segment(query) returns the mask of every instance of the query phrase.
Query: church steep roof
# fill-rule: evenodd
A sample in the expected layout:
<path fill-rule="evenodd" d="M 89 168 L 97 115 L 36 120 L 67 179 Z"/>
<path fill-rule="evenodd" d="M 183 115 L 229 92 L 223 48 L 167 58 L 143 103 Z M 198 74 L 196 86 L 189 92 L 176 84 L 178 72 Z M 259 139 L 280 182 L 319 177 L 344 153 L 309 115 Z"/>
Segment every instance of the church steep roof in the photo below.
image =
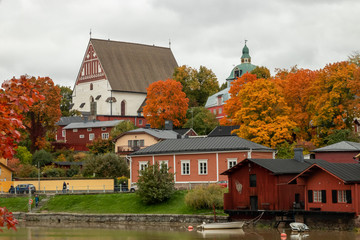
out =
<path fill-rule="evenodd" d="M 172 77 L 175 68 L 178 66 L 170 48 L 139 44 L 115 41 L 95 39 L 90 39 L 90 42 L 93 46 L 103 68 L 112 90 L 116 91 L 133 92 L 145 93 L 147 92 L 146 88 L 152 83 L 161 80 L 165 80 Z"/>

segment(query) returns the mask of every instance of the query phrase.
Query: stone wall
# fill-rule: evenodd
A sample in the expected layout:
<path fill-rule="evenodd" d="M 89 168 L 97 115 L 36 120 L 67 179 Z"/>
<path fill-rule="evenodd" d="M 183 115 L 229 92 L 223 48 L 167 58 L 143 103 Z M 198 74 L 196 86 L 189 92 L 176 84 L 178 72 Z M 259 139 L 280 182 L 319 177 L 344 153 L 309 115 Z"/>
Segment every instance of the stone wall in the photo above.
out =
<path fill-rule="evenodd" d="M 195 215 L 152 214 L 82 214 L 60 213 L 14 213 L 15 218 L 20 220 L 40 222 L 54 222 L 58 223 L 83 222 L 110 223 L 135 223 L 139 222 L 146 223 L 188 223 L 199 223 L 208 222 L 206 223 L 214 222 L 213 216 Z M 217 222 L 227 222 L 229 217 L 223 216 L 217 216 Z"/>

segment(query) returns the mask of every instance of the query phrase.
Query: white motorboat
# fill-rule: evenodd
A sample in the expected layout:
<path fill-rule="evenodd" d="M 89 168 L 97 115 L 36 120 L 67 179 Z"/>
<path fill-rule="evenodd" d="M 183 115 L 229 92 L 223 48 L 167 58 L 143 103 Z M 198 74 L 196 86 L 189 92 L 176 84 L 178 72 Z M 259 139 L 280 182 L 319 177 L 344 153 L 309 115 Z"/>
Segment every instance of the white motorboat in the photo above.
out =
<path fill-rule="evenodd" d="M 300 232 L 309 231 L 309 228 L 306 224 L 298 222 L 294 222 L 289 224 L 292 230 L 293 231 Z"/>
<path fill-rule="evenodd" d="M 215 223 L 204 223 L 196 227 L 204 230 L 221 229 L 239 229 L 243 227 L 244 223 L 243 221 L 238 221 L 240 222 L 233 222 Z"/>

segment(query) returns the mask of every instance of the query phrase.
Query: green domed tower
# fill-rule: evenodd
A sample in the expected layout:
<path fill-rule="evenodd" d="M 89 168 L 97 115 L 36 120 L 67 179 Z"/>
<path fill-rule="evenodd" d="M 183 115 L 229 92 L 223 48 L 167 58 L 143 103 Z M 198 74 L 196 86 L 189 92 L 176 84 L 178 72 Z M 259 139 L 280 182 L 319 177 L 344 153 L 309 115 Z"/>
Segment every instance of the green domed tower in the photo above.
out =
<path fill-rule="evenodd" d="M 238 65 L 233 68 L 229 76 L 226 80 L 227 82 L 227 86 L 230 87 L 230 83 L 237 78 L 248 72 L 250 73 L 250 72 L 256 68 L 256 66 L 252 64 L 251 63 L 251 58 L 249 54 L 249 49 L 246 44 L 246 40 L 245 42 L 245 46 L 243 47 L 241 59 L 241 64 Z"/>

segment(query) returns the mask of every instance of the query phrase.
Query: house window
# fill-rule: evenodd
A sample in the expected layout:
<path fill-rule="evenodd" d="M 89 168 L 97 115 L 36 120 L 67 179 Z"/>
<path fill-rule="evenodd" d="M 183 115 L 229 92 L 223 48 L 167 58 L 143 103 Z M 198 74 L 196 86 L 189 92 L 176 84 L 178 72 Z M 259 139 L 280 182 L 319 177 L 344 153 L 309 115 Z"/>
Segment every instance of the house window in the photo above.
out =
<path fill-rule="evenodd" d="M 167 171 L 168 167 L 168 160 L 161 160 L 162 161 L 159 161 L 160 168 L 161 170 L 164 166 Z"/>
<path fill-rule="evenodd" d="M 102 139 L 109 139 L 109 133 L 102 133 Z"/>
<path fill-rule="evenodd" d="M 121 116 L 125 116 L 126 111 L 125 113 L 126 108 L 125 110 L 126 106 L 126 103 L 124 99 L 121 103 Z"/>
<path fill-rule="evenodd" d="M 207 160 L 198 160 L 198 171 L 199 175 L 206 175 L 208 173 L 207 164 Z"/>
<path fill-rule="evenodd" d="M 351 190 L 332 190 L 332 202 L 335 203 L 352 203 Z"/>
<path fill-rule="evenodd" d="M 73 132 L 78 132 L 78 129 L 73 129 Z"/>
<path fill-rule="evenodd" d="M 228 166 L 228 170 L 229 169 L 233 167 L 237 164 L 237 159 L 227 159 Z"/>
<path fill-rule="evenodd" d="M 139 119 L 139 125 L 143 125 L 143 120 L 141 119 Z"/>
<path fill-rule="evenodd" d="M 315 203 L 326 203 L 326 190 L 308 190 L 308 202 L 310 203 L 314 202 Z"/>
<path fill-rule="evenodd" d="M 213 112 L 215 115 L 217 114 L 216 109 L 214 109 Z"/>
<path fill-rule="evenodd" d="M 94 140 L 94 133 L 90 133 L 89 135 L 89 139 L 90 141 Z"/>
<path fill-rule="evenodd" d="M 62 130 L 62 137 L 66 137 L 66 130 Z"/>
<path fill-rule="evenodd" d="M 181 160 L 181 175 L 190 175 L 190 160 Z"/>
<path fill-rule="evenodd" d="M 141 177 L 141 172 L 140 171 L 141 171 L 145 170 L 148 166 L 148 162 L 139 162 L 139 170 L 139 174 Z"/>
<path fill-rule="evenodd" d="M 92 128 L 87 128 L 87 131 L 90 132 L 92 131 Z"/>
<path fill-rule="evenodd" d="M 144 140 L 142 139 L 138 140 L 128 140 L 128 147 L 144 147 Z"/>
<path fill-rule="evenodd" d="M 83 133 L 82 135 L 79 135 L 79 138 L 83 139 L 84 137 Z"/>
<path fill-rule="evenodd" d="M 218 111 L 219 114 L 222 114 L 222 108 L 219 108 Z"/>
<path fill-rule="evenodd" d="M 102 131 L 106 131 L 108 129 L 106 127 L 102 127 L 101 130 Z"/>
<path fill-rule="evenodd" d="M 250 187 L 256 187 L 257 179 L 256 174 L 250 174 L 249 178 L 250 176 Z"/>

